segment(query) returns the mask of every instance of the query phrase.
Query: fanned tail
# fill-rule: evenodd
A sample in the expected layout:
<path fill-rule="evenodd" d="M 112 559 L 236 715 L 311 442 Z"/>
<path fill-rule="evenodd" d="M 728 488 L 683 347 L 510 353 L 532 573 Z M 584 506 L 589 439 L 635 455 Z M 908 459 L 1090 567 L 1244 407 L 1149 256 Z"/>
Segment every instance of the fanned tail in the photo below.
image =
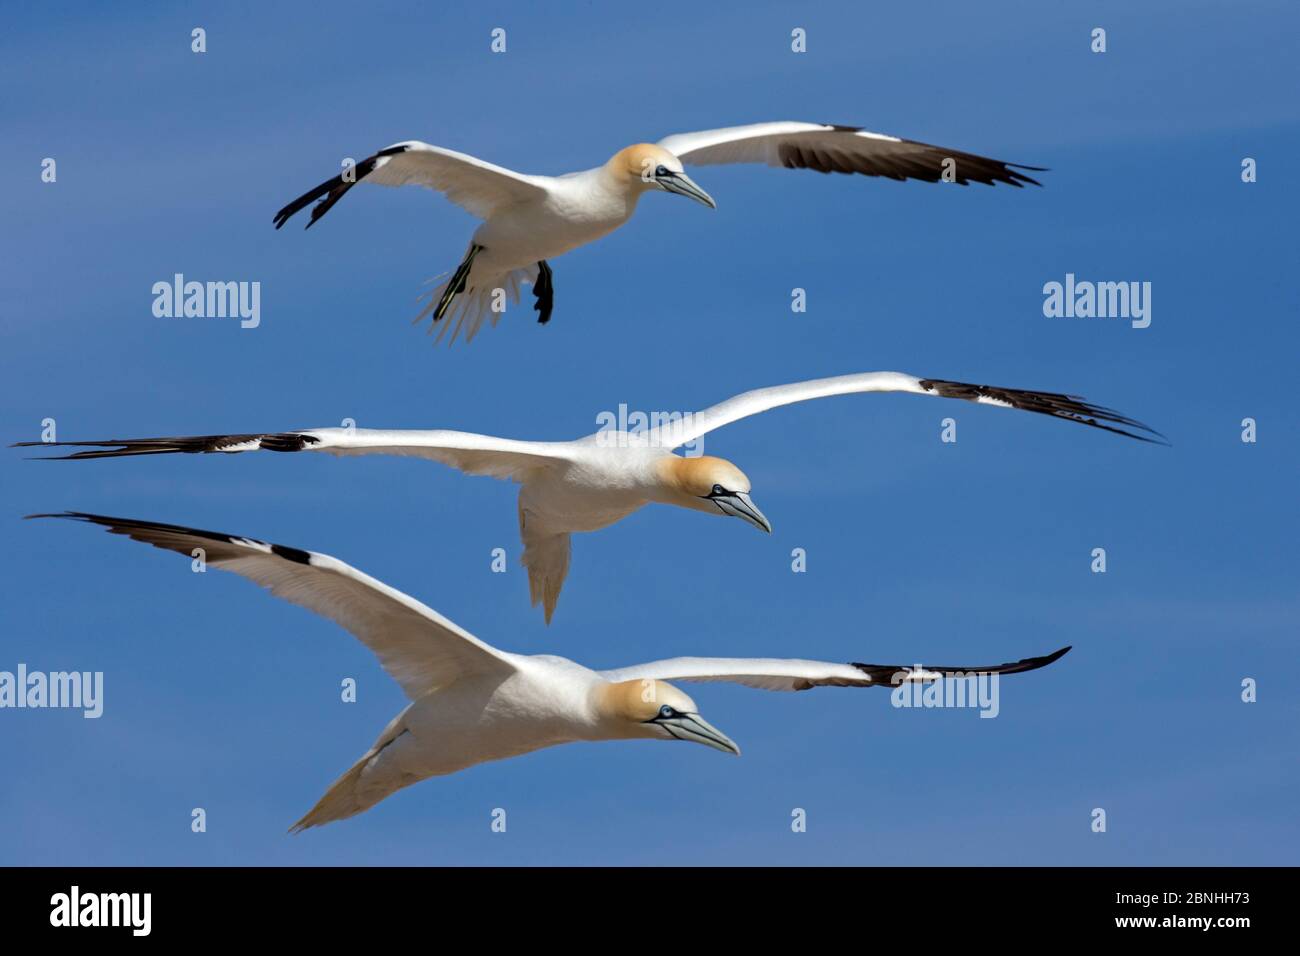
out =
<path fill-rule="evenodd" d="M 358 783 L 367 763 L 374 757 L 374 753 L 367 753 L 334 782 L 308 813 L 291 826 L 289 833 L 299 833 L 306 829 L 353 816 L 361 812 L 378 800 L 362 805 L 357 798 Z"/>
<path fill-rule="evenodd" d="M 409 748 L 411 739 L 403 723 L 408 707 L 391 722 L 375 745 L 334 782 L 312 808 L 290 828 L 290 833 L 297 833 L 309 828 L 352 817 L 370 808 L 395 792 L 418 781 L 421 777 L 406 771 L 400 752 L 404 745 Z"/>
<path fill-rule="evenodd" d="M 498 302 L 500 307 L 520 304 L 523 283 L 534 284 L 539 273 L 536 265 L 485 278 L 479 276 L 467 277 L 459 274 L 459 270 L 420 298 L 428 300 L 413 323 L 430 319 L 429 334 L 437 333 L 434 342 L 439 343 L 450 329 L 449 346 L 454 343 L 464 330 L 466 343 L 472 341 L 486 322 L 496 325 L 504 311 L 494 311 L 493 304 Z M 465 289 L 453 295 L 439 319 L 432 319 L 453 282 L 465 284 Z M 498 296 L 497 290 L 502 290 L 504 296 Z"/>

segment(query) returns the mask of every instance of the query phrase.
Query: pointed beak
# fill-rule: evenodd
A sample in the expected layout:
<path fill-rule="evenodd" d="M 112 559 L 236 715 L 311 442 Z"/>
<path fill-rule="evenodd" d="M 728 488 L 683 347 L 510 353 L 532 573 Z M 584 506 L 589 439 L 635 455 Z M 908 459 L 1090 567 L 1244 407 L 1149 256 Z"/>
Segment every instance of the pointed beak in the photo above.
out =
<path fill-rule="evenodd" d="M 725 515 L 741 518 L 756 527 L 768 533 L 772 533 L 772 526 L 768 520 L 753 502 L 747 493 L 732 493 L 724 495 L 716 495 L 709 498 Z"/>
<path fill-rule="evenodd" d="M 736 743 L 715 727 L 710 724 L 697 714 L 689 713 L 666 718 L 658 718 L 654 722 L 669 732 L 674 738 L 699 743 L 724 752 L 740 755 L 741 751 Z"/>
<path fill-rule="evenodd" d="M 685 196 L 716 210 L 716 201 L 683 173 L 669 172 L 663 176 L 655 176 L 655 182 L 666 191 Z"/>

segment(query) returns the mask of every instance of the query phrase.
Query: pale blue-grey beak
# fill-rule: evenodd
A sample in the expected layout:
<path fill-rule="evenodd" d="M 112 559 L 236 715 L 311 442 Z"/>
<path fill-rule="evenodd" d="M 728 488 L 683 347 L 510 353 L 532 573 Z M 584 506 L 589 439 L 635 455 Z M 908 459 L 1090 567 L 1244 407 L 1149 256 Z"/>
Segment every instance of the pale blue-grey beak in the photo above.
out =
<path fill-rule="evenodd" d="M 655 182 L 666 191 L 685 196 L 716 210 L 716 202 L 684 173 L 679 172 L 665 171 L 665 173 L 654 177 Z"/>
<path fill-rule="evenodd" d="M 669 716 L 656 717 L 652 722 L 662 727 L 675 738 L 699 743 L 724 752 L 740 755 L 740 750 L 737 744 L 715 727 L 710 724 L 697 714 L 676 712 Z"/>
<path fill-rule="evenodd" d="M 735 492 L 707 496 L 723 513 L 729 516 L 738 517 L 758 528 L 768 533 L 772 533 L 772 527 L 769 521 L 757 507 L 746 493 Z"/>

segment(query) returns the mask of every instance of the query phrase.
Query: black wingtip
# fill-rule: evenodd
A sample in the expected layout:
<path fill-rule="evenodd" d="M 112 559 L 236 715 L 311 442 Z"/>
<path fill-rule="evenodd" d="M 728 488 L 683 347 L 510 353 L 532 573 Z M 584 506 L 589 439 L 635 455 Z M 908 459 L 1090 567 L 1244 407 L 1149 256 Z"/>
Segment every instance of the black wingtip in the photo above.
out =
<path fill-rule="evenodd" d="M 7 447 L 12 448 L 57 447 L 62 446 L 66 443 L 56 442 L 32 441 L 13 442 Z M 33 455 L 24 456 L 22 460 L 33 461 L 45 461 L 68 460 L 77 457 L 76 453 L 60 455 L 43 455 L 39 456 Z"/>
<path fill-rule="evenodd" d="M 854 667 L 866 674 L 876 686 L 896 687 L 904 674 L 920 671 L 950 677 L 981 675 L 1011 675 L 1040 669 L 1054 663 L 1071 650 L 1072 646 L 1068 645 L 1044 656 L 1024 658 L 1020 660 L 997 665 L 973 665 L 953 666 L 920 664 L 913 666 L 872 664 L 860 662 L 850 662 L 850 666 Z"/>
<path fill-rule="evenodd" d="M 1142 422 L 1109 408 L 1089 403 L 1078 395 L 981 385 L 938 379 L 921 379 L 918 384 L 925 392 L 942 397 L 977 402 L 983 399 L 1006 407 L 1043 414 L 1095 428 L 1148 443 L 1170 445 L 1168 438 Z"/>
<path fill-rule="evenodd" d="M 63 443 L 40 441 L 23 441 L 11 443 L 7 446 L 10 448 L 29 448 L 38 447 L 57 446 Z M 32 457 L 27 460 L 43 460 L 40 458 Z"/>
<path fill-rule="evenodd" d="M 1042 189 L 1043 183 L 1022 171 L 1043 172 L 1049 171 L 1047 168 L 1015 163 L 1003 163 L 1006 178 L 999 181 L 1021 188 L 1026 184 L 1030 184 Z"/>
<path fill-rule="evenodd" d="M 274 228 L 277 230 L 281 229 L 285 224 L 300 208 L 296 201 L 285 206 L 278 210 L 273 218 Z"/>
<path fill-rule="evenodd" d="M 49 461 L 59 461 L 84 460 L 99 457 L 114 457 L 116 453 L 107 453 L 100 455 L 82 452 L 59 455 L 31 455 L 23 456 L 21 460 L 42 462 Z"/>
<path fill-rule="evenodd" d="M 34 457 L 30 460 L 90 460 L 148 455 L 213 453 L 236 454 L 235 446 L 257 443 L 259 448 L 279 452 L 300 451 L 321 441 L 315 436 L 300 432 L 281 432 L 277 433 L 236 433 L 220 435 L 183 436 L 86 441 L 36 442 L 19 443 L 30 447 L 59 448 L 77 447 L 85 449 L 68 454 Z"/>
<path fill-rule="evenodd" d="M 45 446 L 52 443 L 37 441 L 22 441 L 8 444 L 8 448 L 25 448 Z M 24 455 L 21 460 L 35 461 L 50 460 L 57 460 L 69 456 L 29 455 Z"/>
<path fill-rule="evenodd" d="M 185 553 L 158 541 L 139 535 L 153 533 L 176 534 L 207 539 L 227 543 L 251 543 L 263 546 L 280 558 L 302 564 L 311 564 L 311 552 L 289 546 L 279 545 L 259 539 L 187 526 L 155 521 L 111 516 L 75 511 L 66 511 L 59 513 L 46 513 L 29 515 L 24 518 L 62 518 L 82 521 L 106 528 L 110 533 L 124 535 L 162 549 Z"/>

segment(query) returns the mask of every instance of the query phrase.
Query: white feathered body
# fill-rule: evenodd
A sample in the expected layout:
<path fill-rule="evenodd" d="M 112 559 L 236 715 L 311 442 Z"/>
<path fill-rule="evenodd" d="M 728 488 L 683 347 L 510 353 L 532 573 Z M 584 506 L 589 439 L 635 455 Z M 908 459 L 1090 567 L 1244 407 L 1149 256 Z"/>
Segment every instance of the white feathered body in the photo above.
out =
<path fill-rule="evenodd" d="M 560 657 L 512 655 L 517 671 L 502 680 L 481 677 L 463 678 L 412 703 L 404 712 L 399 725 L 413 740 L 402 755 L 393 755 L 404 771 L 421 776 L 445 775 L 482 762 L 500 759 L 591 736 L 599 723 L 588 698 L 600 679 L 593 671 Z"/>
<path fill-rule="evenodd" d="M 469 341 L 488 317 L 494 324 L 501 314 L 492 310 L 492 298 L 500 288 L 513 304 L 520 301 L 522 283 L 536 284 L 540 261 L 553 259 L 577 247 L 593 242 L 627 222 L 635 209 L 640 192 L 619 187 L 602 167 L 561 177 L 529 177 L 545 190 L 539 197 L 504 206 L 496 211 L 476 229 L 470 244 L 481 247 L 472 264 L 464 293 L 456 298 L 439 338 L 448 326 L 453 327 L 453 341 L 463 324 Z M 436 303 L 447 285 L 443 283 L 430 294 L 430 305 Z"/>
<path fill-rule="evenodd" d="M 502 679 L 488 675 L 465 677 L 414 701 L 391 722 L 367 753 L 336 781 L 298 825 L 313 826 L 359 814 L 398 790 L 430 777 L 448 775 L 481 763 L 505 759 L 559 744 L 583 740 L 607 739 L 618 734 L 597 714 L 592 690 L 604 683 L 598 674 L 563 657 L 507 655 L 518 670 Z"/>
<path fill-rule="evenodd" d="M 606 432 L 573 444 L 570 460 L 530 475 L 523 484 L 520 495 L 520 508 L 552 533 L 585 532 L 598 530 L 617 522 L 653 500 L 659 482 L 654 464 L 669 453 L 663 450 L 629 446 L 638 436 L 615 432 Z"/>
<path fill-rule="evenodd" d="M 640 193 L 617 187 L 602 167 L 561 177 L 534 177 L 544 188 L 544 195 L 538 199 L 509 205 L 497 211 L 475 231 L 472 242 L 483 247 L 471 272 L 471 280 L 492 276 L 535 265 L 540 260 L 550 259 L 602 237 L 625 223 L 633 213 Z"/>

